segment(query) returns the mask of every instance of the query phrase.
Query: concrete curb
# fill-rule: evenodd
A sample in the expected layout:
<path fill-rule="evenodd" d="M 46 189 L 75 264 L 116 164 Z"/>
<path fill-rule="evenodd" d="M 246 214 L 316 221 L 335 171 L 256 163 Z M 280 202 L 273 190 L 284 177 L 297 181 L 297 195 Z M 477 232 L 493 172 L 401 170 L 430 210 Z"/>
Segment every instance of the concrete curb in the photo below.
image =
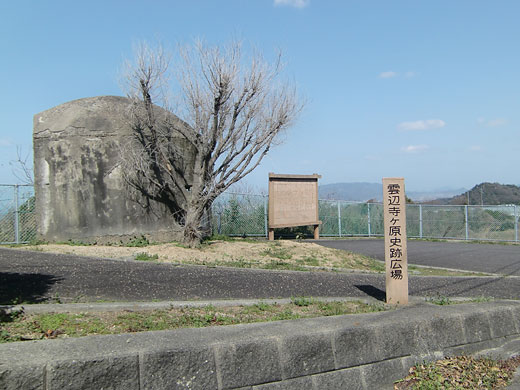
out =
<path fill-rule="evenodd" d="M 378 313 L 208 328 L 179 330 L 14 343 L 0 345 L 0 388 L 7 389 L 144 389 L 340 389 L 391 389 L 393 382 L 405 376 L 409 367 L 418 362 L 441 358 L 446 355 L 485 353 L 497 354 L 506 357 L 520 352 L 520 302 L 512 301 L 438 306 L 424 303 Z"/>

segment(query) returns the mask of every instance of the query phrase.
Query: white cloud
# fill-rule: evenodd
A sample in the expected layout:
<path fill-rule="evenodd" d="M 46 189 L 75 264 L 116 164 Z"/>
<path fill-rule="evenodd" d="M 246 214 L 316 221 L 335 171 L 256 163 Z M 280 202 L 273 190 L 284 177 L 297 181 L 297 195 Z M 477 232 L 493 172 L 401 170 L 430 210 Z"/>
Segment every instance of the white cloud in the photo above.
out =
<path fill-rule="evenodd" d="M 397 76 L 398 74 L 395 72 L 391 71 L 387 71 L 379 74 L 379 78 L 383 78 L 385 79 L 389 78 L 393 78 Z"/>
<path fill-rule="evenodd" d="M 393 71 L 384 71 L 386 72 L 381 72 L 378 77 L 383 79 L 396 78 L 404 78 L 408 79 L 416 77 L 419 73 L 412 71 L 408 71 L 404 73 L 400 73 Z"/>
<path fill-rule="evenodd" d="M 297 8 L 303 8 L 307 7 L 310 3 L 310 0 L 274 0 L 274 5 L 277 6 L 289 6 Z"/>
<path fill-rule="evenodd" d="M 483 151 L 482 150 L 483 148 L 481 146 L 477 145 L 473 145 L 469 147 L 469 150 L 475 152 Z"/>
<path fill-rule="evenodd" d="M 6 139 L 0 139 L 0 146 L 12 146 L 11 142 Z"/>
<path fill-rule="evenodd" d="M 477 120 L 479 124 L 481 124 L 488 127 L 497 127 L 502 126 L 508 124 L 508 123 L 507 119 L 502 118 L 498 118 L 490 120 L 488 120 L 484 118 L 478 118 Z"/>
<path fill-rule="evenodd" d="M 399 130 L 413 131 L 428 130 L 437 128 L 441 128 L 446 126 L 446 122 L 442 120 L 438 119 L 431 119 L 427 120 L 421 120 L 409 122 L 403 122 L 397 125 Z"/>
<path fill-rule="evenodd" d="M 402 146 L 401 150 L 406 153 L 416 153 L 429 149 L 429 146 L 425 145 L 411 145 L 403 147 Z"/>

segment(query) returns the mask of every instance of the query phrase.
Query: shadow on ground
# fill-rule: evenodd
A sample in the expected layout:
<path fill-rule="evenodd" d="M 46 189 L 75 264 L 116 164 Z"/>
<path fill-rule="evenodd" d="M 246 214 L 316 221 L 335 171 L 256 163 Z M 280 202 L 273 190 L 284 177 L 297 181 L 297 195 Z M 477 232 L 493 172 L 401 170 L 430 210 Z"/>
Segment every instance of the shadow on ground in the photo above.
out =
<path fill-rule="evenodd" d="M 371 285 L 355 285 L 356 288 L 368 295 L 380 301 L 386 302 L 386 292 L 378 288 Z"/>
<path fill-rule="evenodd" d="M 37 273 L 33 274 L 18 273 L 0 272 L 0 304 L 7 305 L 11 305 L 25 303 L 40 303 L 47 300 L 46 293 L 51 289 L 53 285 L 62 280 L 62 278 L 58 278 L 52 275 L 42 274 Z"/>

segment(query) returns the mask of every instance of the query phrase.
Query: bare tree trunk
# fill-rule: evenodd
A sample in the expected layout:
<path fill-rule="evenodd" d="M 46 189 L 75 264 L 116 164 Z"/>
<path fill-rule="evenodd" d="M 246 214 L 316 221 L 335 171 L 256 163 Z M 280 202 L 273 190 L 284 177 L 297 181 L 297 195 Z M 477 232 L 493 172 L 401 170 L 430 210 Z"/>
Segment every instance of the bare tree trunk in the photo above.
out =
<path fill-rule="evenodd" d="M 194 247 L 200 244 L 203 238 L 203 234 L 201 224 L 202 219 L 203 221 L 204 211 L 206 209 L 196 202 L 191 202 L 188 206 L 186 211 L 185 222 L 183 228 L 183 243 L 191 247 Z"/>

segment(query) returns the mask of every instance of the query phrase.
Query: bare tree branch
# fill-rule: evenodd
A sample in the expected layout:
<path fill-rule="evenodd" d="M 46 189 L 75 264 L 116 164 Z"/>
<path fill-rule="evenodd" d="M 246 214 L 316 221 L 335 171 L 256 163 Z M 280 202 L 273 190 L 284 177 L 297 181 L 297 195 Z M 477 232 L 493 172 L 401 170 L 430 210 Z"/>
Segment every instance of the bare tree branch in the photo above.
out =
<path fill-rule="evenodd" d="M 184 241 L 190 245 L 199 242 L 202 236 L 201 221 L 215 198 L 232 185 L 238 182 L 256 168 L 284 131 L 294 122 L 302 108 L 295 89 L 290 85 L 278 82 L 282 69 L 281 53 L 271 65 L 256 53 L 247 61 L 240 42 L 233 42 L 225 47 L 209 47 L 198 40 L 194 45 L 180 49 L 178 63 L 173 67 L 165 50 L 142 44 L 137 47 L 135 62 L 126 62 L 127 94 L 133 103 L 130 115 L 134 136 L 123 149 L 121 155 L 124 176 L 130 187 L 156 202 L 163 202 L 172 212 L 172 216 L 184 227 Z M 177 87 L 173 94 L 180 98 L 179 113 L 181 121 L 173 115 L 168 104 L 168 90 Z"/>
<path fill-rule="evenodd" d="M 34 185 L 34 177 L 31 159 L 30 160 L 31 154 L 29 151 L 24 157 L 22 149 L 20 146 L 16 146 L 16 160 L 9 161 L 13 175 L 23 184 L 27 184 Z"/>

